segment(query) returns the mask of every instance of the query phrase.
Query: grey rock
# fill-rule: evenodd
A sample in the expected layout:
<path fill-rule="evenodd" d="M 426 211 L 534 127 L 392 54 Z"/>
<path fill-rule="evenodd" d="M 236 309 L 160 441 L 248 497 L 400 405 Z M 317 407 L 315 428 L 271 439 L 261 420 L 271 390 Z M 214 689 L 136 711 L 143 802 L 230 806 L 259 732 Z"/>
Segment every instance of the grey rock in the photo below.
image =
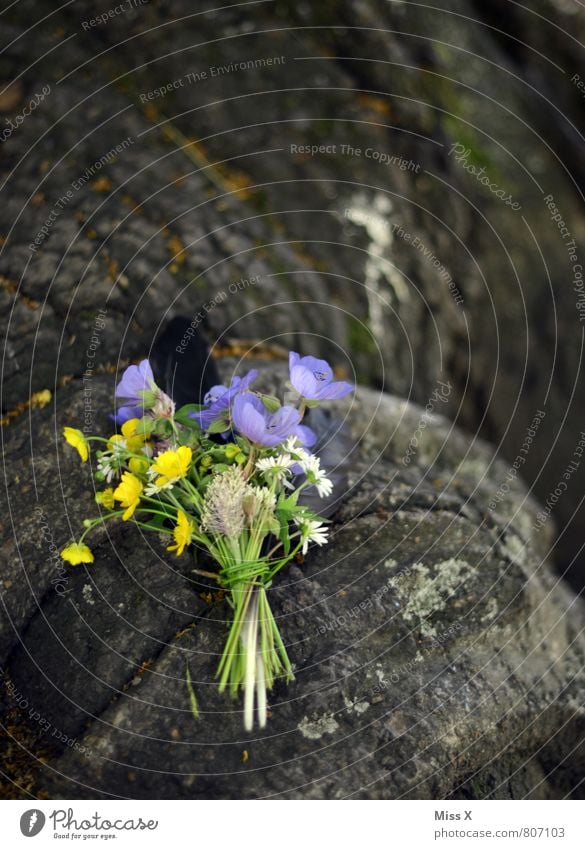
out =
<path fill-rule="evenodd" d="M 14 428 L 7 446 L 13 457 L 30 458 L 9 484 L 9 509 L 18 517 L 37 504 L 43 511 L 42 521 L 15 522 L 3 550 L 4 610 L 0 643 L 5 709 L 15 712 L 48 751 L 34 769 L 33 793 L 58 798 L 517 798 L 555 798 L 578 790 L 584 761 L 575 741 L 582 735 L 583 667 L 582 604 L 552 572 L 546 558 L 551 540 L 533 530 L 538 507 L 518 480 L 494 510 L 488 505 L 508 469 L 486 444 L 468 439 L 445 418 L 431 416 L 422 430 L 419 450 L 407 465 L 402 460 L 425 411 L 399 399 L 360 388 L 354 402 L 337 402 L 356 447 L 340 468 L 347 481 L 334 514 L 331 543 L 285 570 L 270 589 L 270 600 L 295 667 L 296 680 L 288 686 L 277 684 L 270 697 L 270 719 L 265 732 L 244 733 L 240 703 L 218 694 L 214 674 L 225 635 L 226 605 L 209 597 L 215 588 L 193 574 L 193 560 L 168 556 L 163 540 L 143 538 L 138 528 L 115 524 L 94 537 L 95 564 L 67 569 L 60 585 L 55 583 L 57 564 L 49 556 L 46 526 L 59 548 L 93 509 L 89 471 L 54 433 L 81 416 L 79 381 L 58 392 L 56 420 L 50 407 L 31 413 L 32 442 L 22 427 Z M 96 429 L 106 432 L 114 378 L 104 375 L 91 382 Z M 193 719 L 185 682 L 188 665 L 202 716 Z M 278 383 L 283 367 L 275 363 L 267 385 Z M 224 375 L 233 370 L 233 361 L 219 362 Z"/>
<path fill-rule="evenodd" d="M 513 463 L 537 409 L 547 413 L 522 470 L 542 502 L 550 496 L 581 439 L 584 396 L 579 364 L 584 300 L 575 289 L 567 248 L 542 199 L 551 194 L 578 245 L 583 242 L 580 91 L 572 81 L 581 64 L 576 39 L 585 33 L 585 15 L 578 5 L 542 0 L 529 10 L 507 4 L 446 0 L 435 7 L 387 3 L 264 4 L 218 10 L 181 1 L 149 5 L 89 28 L 82 25 L 96 15 L 96 3 L 82 0 L 61 10 L 42 0 L 34 13 L 51 21 L 34 28 L 34 57 L 47 55 L 30 66 L 30 13 L 17 5 L 9 11 L 0 74 L 22 77 L 26 95 L 51 84 L 51 94 L 1 147 L 8 169 L 0 221 L 0 274 L 4 276 L 6 357 L 2 406 L 9 410 L 38 390 L 83 372 L 97 309 L 108 309 L 95 364 L 102 367 L 143 354 L 163 321 L 179 313 L 194 315 L 222 291 L 227 296 L 206 313 L 213 338 L 278 339 L 284 344 L 327 354 L 333 345 L 361 381 L 425 405 L 441 372 L 454 383 L 447 410 L 452 420 L 495 444 Z M 554 511 L 564 529 L 556 548 L 559 567 L 582 584 L 580 492 L 573 479 Z M 451 153 L 457 143 L 470 152 L 470 161 L 521 205 L 517 212 L 494 196 Z M 82 179 L 35 252 L 29 247 L 61 197 Z M 122 153 L 95 171 L 95 162 L 130 138 Z M 232 294 L 230 284 L 257 274 L 258 283 Z M 314 155 L 297 152 L 305 144 L 326 147 Z M 54 50 L 64 31 L 72 36 L 64 50 Z M 397 157 L 393 165 L 382 164 L 377 154 Z M 160 88 L 176 81 L 178 86 L 160 95 Z"/>

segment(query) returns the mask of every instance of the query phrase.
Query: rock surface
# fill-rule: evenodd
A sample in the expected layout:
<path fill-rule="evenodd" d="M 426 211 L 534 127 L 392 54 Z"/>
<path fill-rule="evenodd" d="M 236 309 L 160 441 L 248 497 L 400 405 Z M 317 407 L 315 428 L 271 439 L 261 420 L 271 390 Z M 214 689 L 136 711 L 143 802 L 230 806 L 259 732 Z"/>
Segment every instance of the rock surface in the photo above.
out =
<path fill-rule="evenodd" d="M 11 755 L 10 736 L 22 742 L 20 754 L 8 759 L 3 795 L 61 798 L 556 798 L 569 794 L 582 796 L 583 753 L 575 744 L 583 735 L 583 605 L 552 573 L 546 558 L 550 540 L 532 530 L 538 507 L 517 482 L 492 511 L 489 506 L 508 469 L 485 443 L 465 437 L 448 420 L 388 395 L 361 388 L 352 406 L 337 402 L 356 445 L 345 470 L 347 480 L 334 516 L 331 544 L 284 571 L 269 595 L 296 671 L 296 681 L 272 692 L 267 731 L 244 734 L 240 704 L 217 694 L 214 673 L 225 632 L 225 606 L 194 573 L 191 557 L 171 558 L 161 540 L 144 539 L 137 528 L 117 524 L 93 538 L 96 563 L 63 571 L 51 554 L 93 509 L 89 469 L 55 435 L 64 423 L 80 420 L 82 383 L 76 381 L 58 392 L 56 408 L 31 411 L 29 431 L 23 424 L 8 433 L 13 472 L 7 478 L 9 508 L 1 514 L 15 519 L 3 545 L 2 592 L 5 606 L 0 641 L 6 751 Z M 114 382 L 109 375 L 91 382 L 97 429 L 106 432 Z M 190 714 L 186 684 L 188 665 L 202 714 L 198 722 Z M 274 363 L 271 374 L 276 381 L 286 366 Z"/>
<path fill-rule="evenodd" d="M 585 294 L 577 292 L 570 255 L 543 199 L 551 194 L 574 239 L 583 243 L 582 93 L 573 80 L 583 67 L 579 44 L 585 37 L 585 14 L 579 4 L 542 0 L 526 5 L 449 0 L 421 4 L 337 0 L 317 3 L 197 4 L 185 0 L 151 3 L 96 23 L 96 16 L 113 8 L 110 0 L 78 0 L 59 9 L 47 0 L 15 3 L 4 16 L 0 79 L 20 81 L 4 96 L 4 116 L 15 119 L 31 97 L 49 85 L 50 93 L 0 145 L 5 181 L 0 216 L 0 305 L 6 329 L 2 406 L 8 412 L 31 394 L 85 372 L 88 346 L 97 335 L 92 360 L 95 369 L 144 353 L 165 318 L 179 312 L 197 316 L 203 302 L 212 337 L 273 338 L 305 350 L 335 351 L 355 368 L 360 380 L 425 405 L 441 372 L 451 379 L 450 417 L 498 446 L 512 463 L 537 410 L 547 413 L 522 470 L 543 502 L 554 490 L 581 439 L 585 384 L 580 378 Z M 557 558 L 562 573 L 571 568 L 577 582 L 584 513 L 575 479 L 554 508 L 563 528 Z M 484 169 L 482 175 L 522 207 L 512 209 L 469 172 L 468 165 Z M 95 315 L 107 309 L 105 326 L 96 333 Z M 458 162 L 453 146 L 470 153 Z"/>

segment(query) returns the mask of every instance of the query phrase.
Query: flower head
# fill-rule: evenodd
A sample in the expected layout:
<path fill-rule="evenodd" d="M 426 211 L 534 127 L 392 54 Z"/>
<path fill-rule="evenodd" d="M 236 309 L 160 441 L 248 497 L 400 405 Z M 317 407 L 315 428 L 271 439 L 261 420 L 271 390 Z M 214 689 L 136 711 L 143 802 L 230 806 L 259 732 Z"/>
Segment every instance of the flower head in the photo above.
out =
<path fill-rule="evenodd" d="M 256 469 L 262 473 L 267 478 L 273 477 L 279 482 L 285 482 L 291 474 L 291 470 L 296 464 L 289 454 L 284 453 L 276 456 L 259 459 L 256 463 Z"/>
<path fill-rule="evenodd" d="M 88 460 L 89 452 L 89 447 L 85 436 L 80 430 L 69 427 L 64 427 L 63 432 L 65 440 L 77 450 L 82 461 L 85 462 Z"/>
<path fill-rule="evenodd" d="M 90 563 L 94 562 L 94 557 L 89 547 L 83 543 L 77 543 L 73 542 L 64 548 L 60 553 L 61 558 L 72 565 L 78 565 L 82 563 Z"/>
<path fill-rule="evenodd" d="M 154 395 L 157 389 L 149 362 L 146 358 L 138 366 L 132 365 L 125 370 L 121 379 L 116 388 L 115 397 L 124 404 L 118 408 L 115 418 L 116 422 L 120 424 L 130 419 L 142 416 L 145 408 L 154 406 Z"/>
<path fill-rule="evenodd" d="M 328 529 L 324 524 L 318 521 L 302 517 L 295 518 L 295 522 L 298 526 L 300 531 L 302 544 L 302 553 L 307 554 L 309 543 L 313 542 L 320 546 L 328 542 Z"/>
<path fill-rule="evenodd" d="M 167 547 L 167 551 L 174 551 L 176 556 L 180 556 L 183 552 L 186 546 L 190 544 L 195 530 L 193 521 L 189 519 L 183 511 L 179 510 L 177 514 L 177 523 L 173 531 L 173 536 L 176 544 Z"/>
<path fill-rule="evenodd" d="M 124 463 L 124 456 L 121 450 L 116 447 L 117 443 L 114 443 L 113 450 L 101 453 L 98 457 L 97 467 L 98 475 L 109 483 L 112 482 L 113 478 L 119 475 Z"/>
<path fill-rule="evenodd" d="M 326 361 L 310 356 L 301 357 L 296 352 L 290 352 L 289 359 L 290 381 L 293 386 L 304 399 L 320 401 L 340 399 L 352 391 L 355 387 L 347 381 L 333 381 L 333 370 Z"/>
<path fill-rule="evenodd" d="M 309 484 L 316 486 L 319 496 L 322 498 L 330 495 L 333 489 L 333 485 L 330 479 L 327 478 L 324 470 L 320 468 L 320 460 L 316 455 L 308 454 L 299 464 L 302 469 L 305 473 Z"/>
<path fill-rule="evenodd" d="M 259 398 L 251 393 L 243 393 L 236 396 L 232 406 L 232 421 L 237 430 L 252 442 L 264 446 L 273 447 L 278 445 L 294 434 L 305 445 L 315 444 L 316 438 L 311 429 L 300 424 L 301 414 L 293 406 L 282 406 L 275 413 L 270 413 Z"/>
<path fill-rule="evenodd" d="M 274 531 L 274 525 L 278 524 L 274 512 L 276 505 L 276 495 L 272 490 L 265 486 L 252 486 L 250 485 L 242 499 L 242 505 L 246 521 L 248 525 L 258 531 Z"/>
<path fill-rule="evenodd" d="M 114 491 L 113 496 L 115 500 L 120 502 L 122 507 L 127 508 L 122 516 L 123 521 L 127 521 L 134 513 L 139 503 L 143 488 L 142 482 L 130 472 L 124 472 L 120 483 Z"/>
<path fill-rule="evenodd" d="M 121 426 L 121 434 L 115 434 L 108 440 L 108 448 L 113 451 L 118 452 L 126 450 L 132 453 L 139 453 L 143 448 L 147 439 L 146 434 L 136 432 L 140 420 L 137 418 L 132 418 L 125 421 Z"/>
<path fill-rule="evenodd" d="M 157 488 L 167 487 L 187 475 L 192 458 L 192 449 L 187 446 L 181 446 L 175 450 L 170 450 L 163 452 L 157 456 L 155 461 L 149 470 L 149 474 L 159 476 L 154 483 Z"/>
<path fill-rule="evenodd" d="M 229 538 L 237 538 L 243 529 L 245 522 L 244 502 L 245 498 L 254 492 L 252 487 L 246 483 L 242 470 L 238 466 L 234 466 L 225 471 L 215 474 L 206 491 L 204 507 L 201 519 L 201 525 L 204 530 L 223 535 Z"/>
<path fill-rule="evenodd" d="M 106 489 L 95 494 L 95 499 L 96 503 L 105 507 L 106 509 L 113 510 L 115 506 L 114 493 L 112 488 L 106 488 Z"/>
<path fill-rule="evenodd" d="M 206 430 L 214 421 L 227 411 L 233 398 L 238 394 L 247 391 L 249 387 L 256 378 L 258 374 L 257 370 L 252 369 L 243 377 L 234 376 L 229 387 L 222 385 L 215 385 L 207 392 L 204 398 L 205 409 L 195 413 L 190 414 L 190 417 L 196 420 L 199 424 L 202 430 Z"/>
<path fill-rule="evenodd" d="M 155 418 L 169 418 L 174 415 L 175 405 L 172 399 L 161 389 L 156 385 L 151 367 L 148 360 L 143 360 L 138 366 L 134 365 L 127 367 L 116 389 L 116 398 L 123 403 L 118 409 L 114 419 L 119 425 L 131 419 L 138 419 L 144 415 L 145 410 L 149 410 Z"/>
<path fill-rule="evenodd" d="M 149 462 L 145 455 L 145 457 L 131 457 L 128 462 L 128 469 L 136 475 L 142 475 L 146 474 L 149 468 Z"/>

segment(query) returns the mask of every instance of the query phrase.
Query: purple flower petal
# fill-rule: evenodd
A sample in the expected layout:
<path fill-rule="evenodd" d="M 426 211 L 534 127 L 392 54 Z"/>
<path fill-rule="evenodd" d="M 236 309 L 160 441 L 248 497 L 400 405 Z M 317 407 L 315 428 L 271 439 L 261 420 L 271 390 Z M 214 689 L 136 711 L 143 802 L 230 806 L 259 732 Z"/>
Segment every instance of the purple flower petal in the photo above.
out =
<path fill-rule="evenodd" d="M 204 404 L 208 406 L 212 405 L 218 401 L 229 391 L 228 387 L 221 385 L 215 385 L 208 391 L 204 397 Z"/>
<path fill-rule="evenodd" d="M 354 386 L 348 382 L 344 381 L 336 381 L 322 388 L 318 394 L 319 400 L 335 400 L 343 397 L 354 390 Z"/>
<path fill-rule="evenodd" d="M 315 398 L 320 388 L 317 380 L 311 371 L 307 369 L 302 365 L 296 365 L 290 372 L 290 379 L 293 386 L 302 397 L 311 399 Z"/>
<path fill-rule="evenodd" d="M 120 425 L 133 418 L 141 418 L 144 414 L 144 407 L 122 406 L 117 411 L 113 418 L 116 424 Z"/>
<path fill-rule="evenodd" d="M 133 402 L 135 406 L 141 404 L 143 398 L 142 393 L 146 391 L 152 390 L 155 385 L 154 380 L 154 376 L 149 361 L 145 359 L 138 366 L 134 365 L 129 366 L 125 371 L 115 391 L 116 398 L 122 399 L 129 402 Z"/>
<path fill-rule="evenodd" d="M 316 435 L 310 427 L 303 425 L 299 425 L 293 430 L 293 435 L 297 436 L 301 443 L 305 447 L 312 447 L 316 443 L 317 439 Z"/>
<path fill-rule="evenodd" d="M 327 361 L 310 356 L 300 357 L 296 352 L 290 352 L 289 358 L 290 381 L 293 386 L 305 400 L 331 400 L 343 397 L 354 389 L 353 385 L 345 381 L 334 381 L 332 370 Z"/>
<path fill-rule="evenodd" d="M 207 409 L 194 413 L 189 416 L 198 422 L 202 430 L 206 430 L 216 420 L 228 409 L 232 400 L 239 394 L 245 392 L 250 385 L 256 378 L 258 374 L 257 370 L 253 369 L 243 377 L 234 376 L 229 387 L 222 385 L 215 385 L 205 394 L 204 402 L 207 407 Z"/>
<path fill-rule="evenodd" d="M 250 393 L 244 393 L 236 396 L 232 406 L 232 419 L 233 423 L 239 432 L 253 442 L 260 444 L 264 444 L 263 439 L 266 433 L 266 426 L 265 409 L 261 401 L 255 396 Z"/>
<path fill-rule="evenodd" d="M 298 410 L 291 406 L 283 406 L 274 413 L 270 414 L 260 399 L 251 393 L 243 393 L 236 396 L 232 406 L 232 421 L 237 430 L 251 441 L 257 444 L 272 447 L 277 446 L 294 433 L 299 426 L 300 414 Z"/>

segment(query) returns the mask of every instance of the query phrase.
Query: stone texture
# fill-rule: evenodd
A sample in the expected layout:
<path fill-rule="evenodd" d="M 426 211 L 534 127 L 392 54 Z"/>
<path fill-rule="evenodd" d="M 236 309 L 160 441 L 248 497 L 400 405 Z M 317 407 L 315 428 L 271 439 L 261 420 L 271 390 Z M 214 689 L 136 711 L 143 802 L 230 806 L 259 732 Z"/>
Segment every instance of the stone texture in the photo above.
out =
<path fill-rule="evenodd" d="M 193 315 L 223 292 L 206 316 L 213 338 L 275 338 L 306 350 L 337 350 L 362 380 L 425 405 L 440 372 L 454 382 L 448 412 L 459 424 L 493 442 L 513 462 L 536 410 L 548 413 L 522 470 L 542 501 L 554 490 L 581 437 L 580 339 L 583 324 L 566 247 L 542 199 L 551 193 L 576 242 L 583 241 L 581 92 L 572 80 L 581 67 L 576 39 L 585 35 L 584 12 L 557 0 L 539 0 L 536 8 L 447 0 L 424 6 L 382 2 L 272 3 L 212 10 L 214 4 L 152 3 L 98 25 L 83 25 L 112 4 L 82 1 L 58 11 L 49 3 L 18 3 L 8 15 L 0 79 L 22 75 L 24 83 L 5 104 L 11 116 L 48 83 L 52 92 L 1 146 L 7 182 L 0 217 L 0 294 L 7 323 L 2 406 L 8 411 L 34 391 L 83 373 L 97 309 L 108 309 L 94 362 L 99 368 L 144 353 L 164 319 L 178 313 Z M 559 568 L 582 584 L 579 529 L 584 515 L 574 481 L 554 510 L 565 530 L 557 545 Z M 497 199 L 449 154 L 455 143 L 521 206 L 517 212 Z M 35 252 L 28 248 L 52 213 L 55 219 Z M 50 12 L 31 39 L 22 28 Z M 118 145 L 125 145 L 115 161 L 95 165 Z M 302 145 L 325 145 L 324 153 L 298 152 Z M 377 155 L 397 157 L 393 165 L 383 165 Z M 259 278 L 232 293 L 230 285 Z"/>
<path fill-rule="evenodd" d="M 3 793 L 192 797 L 237 795 L 499 797 L 574 795 L 582 760 L 581 605 L 551 572 L 550 560 L 581 587 L 583 506 L 576 473 L 554 509 L 563 533 L 553 549 L 553 520 L 534 530 L 538 506 L 518 482 L 493 510 L 490 501 L 507 479 L 537 410 L 546 411 L 521 471 L 541 502 L 550 497 L 579 446 L 582 429 L 581 323 L 567 249 L 542 199 L 551 193 L 574 238 L 583 242 L 582 94 L 572 80 L 581 71 L 585 16 L 575 4 L 538 0 L 526 8 L 508 3 L 443 0 L 422 6 L 388 2 L 265 3 L 210 11 L 211 3 L 160 2 L 86 29 L 82 23 L 111 8 L 110 0 L 80 0 L 61 9 L 44 0 L 22 0 L 3 17 L 0 81 L 20 80 L 0 102 L 3 118 L 14 118 L 47 83 L 52 91 L 1 144 L 0 313 L 4 338 L 1 406 L 10 423 L 4 434 L 7 506 L 3 511 L 0 642 L 9 780 Z M 169 562 L 160 541 L 139 542 L 134 531 L 116 527 L 97 544 L 99 568 L 64 573 L 54 554 L 92 507 L 90 478 L 55 437 L 63 422 L 75 420 L 106 430 L 116 368 L 146 354 L 169 318 L 201 312 L 211 339 L 243 354 L 265 342 L 328 355 L 365 384 L 347 421 L 357 446 L 342 474 L 350 476 L 335 518 L 335 543 L 283 575 L 273 594 L 299 673 L 295 685 L 275 691 L 269 735 L 244 739 L 237 709 L 217 696 L 211 682 L 225 614 L 193 577 L 191 561 Z M 449 153 L 456 143 L 522 206 L 519 213 L 497 200 Z M 445 402 L 435 402 L 410 464 L 402 462 L 440 379 L 453 386 Z M 188 660 L 204 713 L 198 725 L 186 710 L 185 665 Z M 54 409 L 21 409 L 35 391 L 52 390 Z M 147 94 L 189 74 L 200 76 L 161 96 Z M 437 263 L 451 276 L 463 303 L 457 303 Z M 272 59 L 272 63 L 238 70 L 233 63 Z M 302 145 L 326 146 L 314 156 L 298 149 Z M 377 153 L 401 158 L 384 166 Z M 119 155 L 97 164 L 119 145 Z"/>
<path fill-rule="evenodd" d="M 5 542 L 2 575 L 5 613 L 0 641 L 5 713 L 44 760 L 29 766 L 29 793 L 52 798 L 332 798 L 559 797 L 577 786 L 584 761 L 574 745 L 582 731 L 583 662 L 582 603 L 553 575 L 546 560 L 550 540 L 532 530 L 538 507 L 517 482 L 494 511 L 488 506 L 507 469 L 485 443 L 471 441 L 440 415 L 427 417 L 417 453 L 406 467 L 402 460 L 425 411 L 399 399 L 361 388 L 353 404 L 338 402 L 354 446 L 341 470 L 346 482 L 334 513 L 331 544 L 284 571 L 269 594 L 295 668 L 296 680 L 288 686 L 277 685 L 271 696 L 268 731 L 244 734 L 240 704 L 217 694 L 214 673 L 225 632 L 226 604 L 212 599 L 213 587 L 193 574 L 191 557 L 171 558 L 159 539 L 144 539 L 138 529 L 118 524 L 94 537 L 95 564 L 62 572 L 48 551 L 52 538 L 59 547 L 92 509 L 90 472 L 66 446 L 53 444 L 55 429 L 80 414 L 80 383 L 74 382 L 58 394 L 57 418 L 49 407 L 31 413 L 31 442 L 16 428 L 7 446 L 24 471 L 9 481 L 9 502 L 13 515 L 29 514 L 33 485 L 44 517 L 14 524 L 14 542 Z M 97 428 L 105 430 L 114 379 L 103 375 L 92 382 Z M 198 722 L 190 714 L 186 684 L 188 665 L 202 713 Z M 269 382 L 278 383 L 285 365 L 273 364 Z M 3 792 L 15 794 L 20 776 L 16 773 Z M 225 374 L 234 367 L 230 360 L 219 363 Z"/>

